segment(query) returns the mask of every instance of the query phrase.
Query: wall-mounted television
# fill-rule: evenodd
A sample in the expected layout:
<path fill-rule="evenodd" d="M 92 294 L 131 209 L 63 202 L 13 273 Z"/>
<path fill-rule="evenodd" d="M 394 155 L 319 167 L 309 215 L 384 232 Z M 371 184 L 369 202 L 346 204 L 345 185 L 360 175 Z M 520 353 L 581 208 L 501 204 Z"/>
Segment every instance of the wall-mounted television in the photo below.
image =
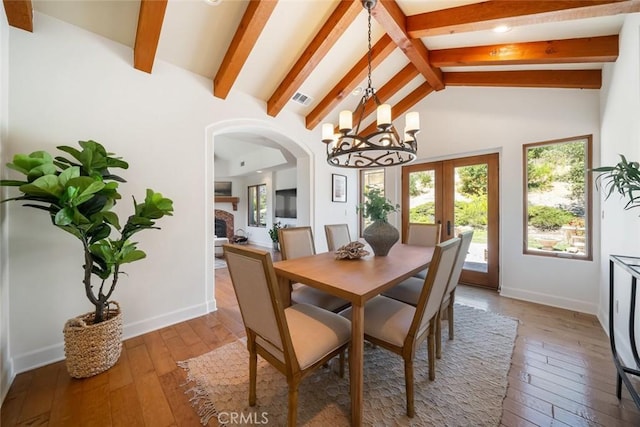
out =
<path fill-rule="evenodd" d="M 291 189 L 283 189 L 275 191 L 275 216 L 281 218 L 297 218 L 296 200 L 297 188 Z"/>

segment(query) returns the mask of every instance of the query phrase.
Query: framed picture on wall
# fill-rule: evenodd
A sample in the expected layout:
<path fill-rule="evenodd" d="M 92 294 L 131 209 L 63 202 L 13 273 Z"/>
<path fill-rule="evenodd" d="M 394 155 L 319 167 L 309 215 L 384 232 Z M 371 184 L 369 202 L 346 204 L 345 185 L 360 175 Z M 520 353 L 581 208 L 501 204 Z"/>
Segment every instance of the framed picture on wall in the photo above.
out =
<path fill-rule="evenodd" d="M 346 176 L 337 174 L 332 174 L 332 202 L 347 202 L 346 190 L 347 182 Z"/>
<path fill-rule="evenodd" d="M 232 182 L 225 182 L 217 181 L 215 182 L 214 183 L 214 190 L 215 196 L 232 196 Z"/>

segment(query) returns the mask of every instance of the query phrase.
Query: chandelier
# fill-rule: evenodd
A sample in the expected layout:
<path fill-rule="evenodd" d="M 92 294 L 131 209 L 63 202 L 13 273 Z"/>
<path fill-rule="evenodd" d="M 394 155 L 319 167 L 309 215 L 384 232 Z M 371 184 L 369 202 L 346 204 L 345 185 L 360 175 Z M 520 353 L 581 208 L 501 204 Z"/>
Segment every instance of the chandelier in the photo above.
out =
<path fill-rule="evenodd" d="M 338 167 L 353 168 L 368 168 L 394 166 L 411 162 L 416 158 L 417 146 L 416 135 L 419 131 L 419 115 L 416 111 L 407 113 L 404 134 L 402 139 L 392 124 L 391 106 L 380 102 L 372 85 L 371 74 L 371 60 L 372 56 L 371 39 L 371 10 L 378 0 L 362 0 L 362 4 L 368 10 L 368 84 L 356 109 L 357 125 L 353 128 L 353 114 L 349 110 L 339 112 L 339 133 L 334 133 L 334 126 L 331 122 L 322 125 L 322 140 L 326 146 L 328 164 Z M 375 101 L 377 116 L 376 130 L 368 135 L 360 135 L 362 120 L 365 114 L 365 104 Z"/>

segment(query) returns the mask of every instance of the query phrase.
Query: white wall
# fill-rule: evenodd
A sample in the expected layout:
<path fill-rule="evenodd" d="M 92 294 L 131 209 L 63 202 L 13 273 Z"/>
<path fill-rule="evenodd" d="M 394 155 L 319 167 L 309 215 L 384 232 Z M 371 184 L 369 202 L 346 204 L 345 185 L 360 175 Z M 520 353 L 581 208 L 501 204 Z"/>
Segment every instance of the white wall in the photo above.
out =
<path fill-rule="evenodd" d="M 620 160 L 619 154 L 623 154 L 630 161 L 640 161 L 640 73 L 640 14 L 634 14 L 627 17 L 620 35 L 619 47 L 620 53 L 616 63 L 606 66 L 603 75 L 604 83 L 601 96 L 602 133 L 601 140 L 601 165 L 614 165 Z M 621 199 L 617 193 L 602 204 L 602 231 L 600 283 L 600 305 L 599 316 L 600 322 L 608 329 L 609 303 L 609 254 L 640 257 L 640 210 L 624 211 L 623 207 L 627 199 Z M 619 307 L 614 319 L 616 340 L 621 354 L 626 355 L 627 365 L 632 361 L 629 341 L 628 326 L 630 286 L 630 276 L 616 268 L 616 291 L 615 298 Z M 636 322 L 640 322 L 640 316 L 636 316 Z"/>
<path fill-rule="evenodd" d="M 130 162 L 130 169 L 121 173 L 129 182 L 120 186 L 124 197 L 117 207 L 124 216 L 130 214 L 131 194 L 141 197 L 148 186 L 174 200 L 175 215 L 159 223 L 163 230 L 151 230 L 139 236 L 140 246 L 148 255 L 146 260 L 128 266 L 114 295 L 123 307 L 126 336 L 131 336 L 204 313 L 213 306 L 212 226 L 213 167 L 207 132 L 214 126 L 222 128 L 240 118 L 271 128 L 315 149 L 322 149 L 319 132 L 307 132 L 301 118 L 284 112 L 275 120 L 266 116 L 264 103 L 239 92 L 225 102 L 213 97 L 209 80 L 156 60 L 152 75 L 132 69 L 130 49 L 36 12 L 37 31 L 32 34 L 10 28 L 9 60 L 11 68 L 9 109 L 10 119 L 5 159 L 17 152 L 30 152 L 37 149 L 55 150 L 55 145 L 75 145 L 77 140 L 93 138 Z M 9 232 L 10 347 L 16 373 L 63 358 L 62 329 L 67 318 L 92 310 L 83 293 L 81 281 L 81 249 L 72 237 L 51 226 L 47 217 L 40 212 L 12 204 L 8 210 Z"/>
<path fill-rule="evenodd" d="M 0 406 L 3 401 L 10 384 L 13 380 L 9 344 L 9 286 L 7 262 L 7 224 L 4 204 L 0 204 L 0 211 Z M 5 142 L 7 138 L 8 118 L 8 70 L 9 30 L 6 19 L 0 19 L 0 178 L 5 179 Z M 3 186 L 0 190 L 0 199 L 4 199 L 6 192 Z M 5 16 L 4 5 L 0 3 L 0 16 Z"/>
<path fill-rule="evenodd" d="M 497 88 L 465 88 L 451 87 L 429 95 L 417 107 L 421 114 L 421 131 L 418 135 L 419 145 L 419 161 L 431 161 L 446 158 L 492 152 L 500 152 L 500 274 L 502 295 L 592 313 L 597 313 L 598 295 L 599 250 L 595 248 L 594 261 L 582 261 L 527 255 L 522 254 L 523 216 L 522 208 L 523 192 L 522 145 L 528 143 L 592 134 L 595 148 L 599 143 L 599 93 L 595 90 L 576 90 Z M 395 200 L 400 201 L 400 167 L 387 170 L 388 175 L 394 172 L 395 178 L 387 177 L 395 194 Z M 598 236 L 599 231 L 597 218 L 594 222 L 594 235 Z M 598 203 L 593 207 L 598 211 Z"/>

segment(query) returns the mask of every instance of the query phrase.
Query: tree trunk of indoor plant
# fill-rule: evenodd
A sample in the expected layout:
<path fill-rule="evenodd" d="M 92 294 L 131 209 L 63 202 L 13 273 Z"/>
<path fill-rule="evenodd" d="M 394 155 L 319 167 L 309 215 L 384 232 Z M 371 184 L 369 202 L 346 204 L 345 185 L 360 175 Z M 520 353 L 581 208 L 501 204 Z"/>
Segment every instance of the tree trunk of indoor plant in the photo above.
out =
<path fill-rule="evenodd" d="M 391 248 L 399 239 L 399 234 L 398 230 L 386 221 L 382 220 L 376 220 L 363 230 L 363 237 L 367 243 L 371 246 L 375 256 L 386 256 Z"/>

